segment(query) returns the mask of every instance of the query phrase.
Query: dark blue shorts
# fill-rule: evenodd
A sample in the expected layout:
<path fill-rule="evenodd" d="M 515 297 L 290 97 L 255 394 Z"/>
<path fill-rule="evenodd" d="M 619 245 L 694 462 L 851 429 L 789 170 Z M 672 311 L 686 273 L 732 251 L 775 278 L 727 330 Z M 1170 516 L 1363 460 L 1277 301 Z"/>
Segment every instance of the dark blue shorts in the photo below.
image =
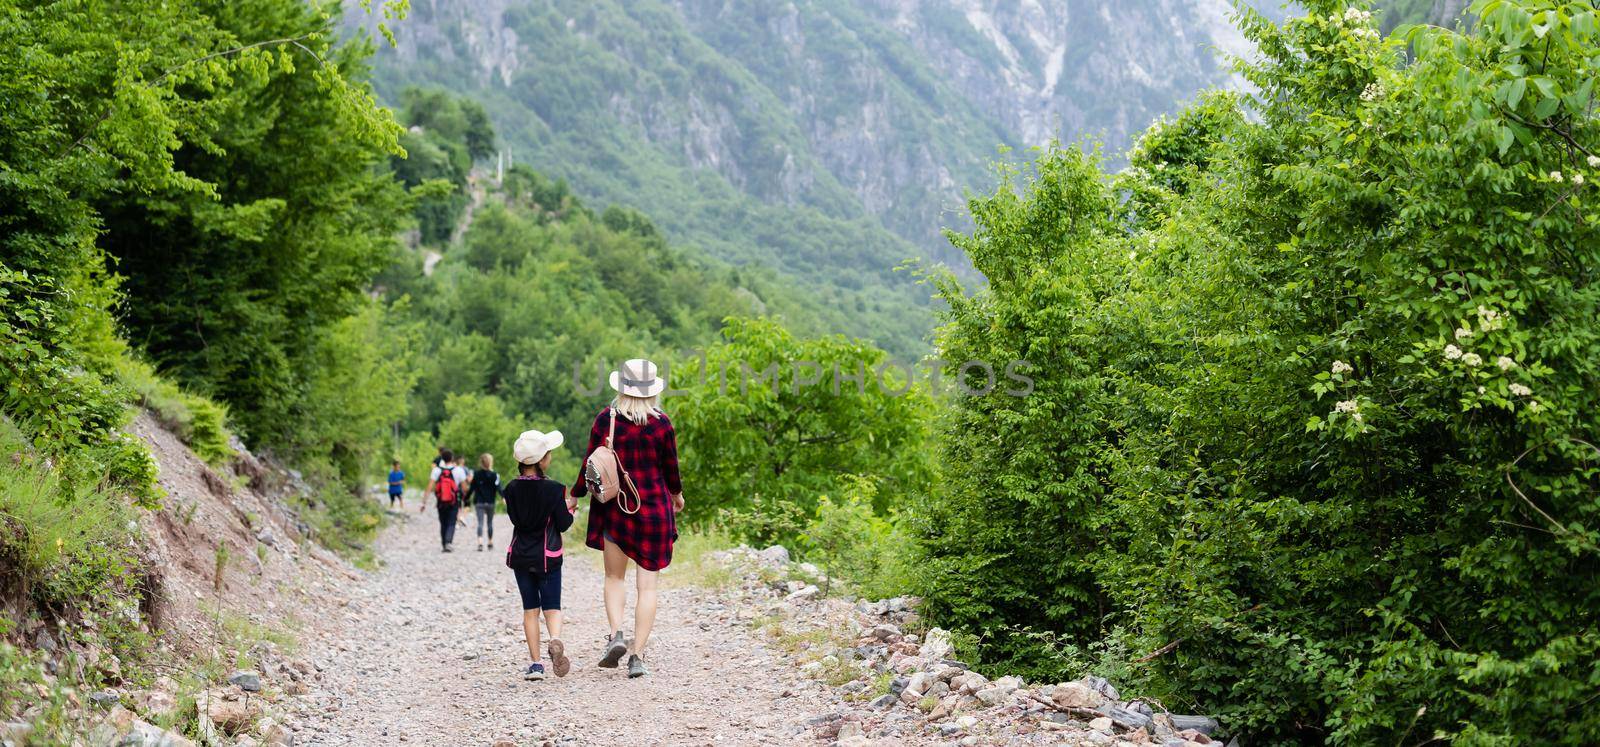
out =
<path fill-rule="evenodd" d="M 545 574 L 513 569 L 521 598 L 523 610 L 560 610 L 561 570 L 559 566 L 555 570 Z"/>

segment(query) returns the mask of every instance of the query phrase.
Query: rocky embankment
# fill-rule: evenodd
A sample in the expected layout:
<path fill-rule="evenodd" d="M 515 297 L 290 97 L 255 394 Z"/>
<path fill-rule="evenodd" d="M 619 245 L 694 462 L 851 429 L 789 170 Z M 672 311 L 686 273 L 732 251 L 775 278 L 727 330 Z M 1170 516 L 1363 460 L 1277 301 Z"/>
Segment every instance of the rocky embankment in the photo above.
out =
<path fill-rule="evenodd" d="M 1125 697 L 1114 684 L 1094 675 L 1054 684 L 1027 683 L 1014 676 L 991 680 L 954 657 L 949 635 L 935 626 L 921 635 L 909 631 L 922 630 L 913 598 L 853 602 L 823 594 L 828 579 L 812 564 L 792 564 L 785 548 L 775 546 L 758 551 L 746 547 L 712 554 L 710 562 L 727 573 L 725 595 L 738 616 L 762 628 L 773 645 L 786 652 L 798 669 L 832 687 L 839 707 L 810 719 L 814 737 L 841 747 L 900 744 L 1014 745 L 1091 745 L 1187 747 L 1216 744 L 1217 721 L 1206 717 L 1169 713 L 1149 701 Z"/>

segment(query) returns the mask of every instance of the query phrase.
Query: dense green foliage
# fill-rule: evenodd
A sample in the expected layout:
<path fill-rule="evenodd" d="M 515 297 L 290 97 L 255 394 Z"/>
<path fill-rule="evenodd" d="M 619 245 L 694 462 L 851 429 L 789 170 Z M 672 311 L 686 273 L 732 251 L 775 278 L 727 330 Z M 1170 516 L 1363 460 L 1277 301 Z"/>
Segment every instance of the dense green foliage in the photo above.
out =
<path fill-rule="evenodd" d="M 698 521 L 717 520 L 744 540 L 792 544 L 812 519 L 822 496 L 867 495 L 869 514 L 874 506 L 881 512 L 928 488 L 930 476 L 928 419 L 933 405 L 924 385 L 913 381 L 903 365 L 892 363 L 884 352 L 860 341 L 840 337 L 799 339 L 771 319 L 732 320 L 723 332 L 723 340 L 673 368 L 673 386 L 683 393 L 670 399 L 683 455 L 685 482 L 694 485 Z"/>
<path fill-rule="evenodd" d="M 227 84 L 194 96 L 186 105 L 205 114 L 186 123 L 169 157 L 184 179 L 139 190 L 105 192 L 92 205 L 103 220 L 101 243 L 124 279 L 118 312 L 133 338 L 161 369 L 197 391 L 225 401 L 249 444 L 272 445 L 286 441 L 307 415 L 308 381 L 317 374 L 316 348 L 328 329 L 366 302 L 361 289 L 393 256 L 395 235 L 409 206 L 405 193 L 379 165 L 396 146 L 397 126 L 375 112 L 365 92 L 351 88 L 355 101 L 328 92 L 330 75 L 358 76 L 370 44 L 335 44 L 328 18 L 307 4 L 279 3 L 195 3 L 215 23 L 225 45 L 248 40 L 303 37 L 308 53 L 289 45 L 231 76 Z"/>
<path fill-rule="evenodd" d="M 1470 36 L 1434 29 L 1382 42 L 1367 14 L 1327 1 L 1280 28 L 1248 14 L 1242 26 L 1265 55 L 1243 71 L 1258 90 L 1249 104 L 1215 96 L 1148 134 L 1115 184 L 1079 151 L 1049 149 L 1028 173 L 972 203 L 977 230 L 958 240 L 990 281 L 977 295 L 943 281 L 952 310 L 938 340 L 943 358 L 1019 356 L 1037 364 L 1034 396 L 958 399 L 945 434 L 954 494 L 928 508 L 925 587 L 934 616 L 983 632 L 986 655 L 1010 668 L 1042 673 L 1058 661 L 1042 643 L 1104 650 L 1130 644 L 1129 681 L 1169 705 L 1210 711 L 1253 741 L 1367 744 L 1452 739 L 1471 744 L 1591 744 L 1600 724 L 1590 704 L 1600 692 L 1600 449 L 1600 300 L 1590 180 L 1600 174 L 1600 136 L 1590 112 L 1600 24 L 1587 3 L 1478 2 Z"/>
<path fill-rule="evenodd" d="M 398 129 L 359 81 L 368 43 L 336 43 L 330 27 L 338 8 L 316 9 L 295 0 L 235 2 L 22 2 L 0 1 L 0 399 L 0 563 L 6 570 L 0 596 L 26 618 L 0 620 L 0 635 L 36 616 L 59 626 L 58 638 L 114 652 L 131 671 L 146 652 L 139 609 L 152 589 L 141 564 L 136 508 L 162 509 L 154 464 L 142 443 L 122 430 L 139 407 L 147 409 L 209 462 L 220 465 L 233 455 L 231 426 L 241 424 L 255 446 L 281 447 L 314 471 L 332 475 L 372 450 L 372 421 L 360 399 L 404 394 L 404 376 L 372 376 L 350 331 L 381 312 L 360 294 L 376 269 L 387 264 L 411 200 L 382 167 Z M 0 709 L 15 717 L 13 685 L 37 685 L 15 669 L 34 663 L 6 645 L 0 652 Z M 349 504 L 357 472 L 345 471 L 344 482 L 301 514 L 313 524 L 331 516 L 328 506 Z M 58 688 L 38 718 L 48 722 L 78 698 Z M 44 723 L 36 740 L 69 742 L 52 731 L 64 724 Z M 93 672 L 78 672 L 79 686 L 97 686 Z M 320 422 L 298 408 L 322 408 Z"/>

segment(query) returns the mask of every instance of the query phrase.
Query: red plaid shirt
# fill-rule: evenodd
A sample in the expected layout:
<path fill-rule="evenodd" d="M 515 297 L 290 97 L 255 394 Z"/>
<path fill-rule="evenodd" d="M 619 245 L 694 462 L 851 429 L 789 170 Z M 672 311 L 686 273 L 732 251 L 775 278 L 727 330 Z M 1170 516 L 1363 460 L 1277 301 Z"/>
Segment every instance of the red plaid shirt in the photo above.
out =
<path fill-rule="evenodd" d="M 616 500 L 603 503 L 591 497 L 586 545 L 603 551 L 606 535 L 642 569 L 656 571 L 670 565 L 673 545 L 678 535 L 670 496 L 682 492 L 674 430 L 669 419 L 663 414 L 651 418 L 646 424 L 640 425 L 620 416 L 616 418 L 613 448 L 640 493 L 641 508 L 635 515 L 622 512 Z M 592 426 L 584 461 L 604 441 L 611 422 L 610 408 L 599 412 Z M 572 496 L 581 497 L 588 493 L 581 469 L 572 491 Z"/>

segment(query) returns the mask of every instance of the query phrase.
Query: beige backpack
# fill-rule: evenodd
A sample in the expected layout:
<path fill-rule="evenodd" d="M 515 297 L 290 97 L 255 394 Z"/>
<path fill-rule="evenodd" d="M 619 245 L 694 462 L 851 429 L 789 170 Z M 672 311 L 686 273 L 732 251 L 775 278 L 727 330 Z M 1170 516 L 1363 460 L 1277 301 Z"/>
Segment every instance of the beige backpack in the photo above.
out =
<path fill-rule="evenodd" d="M 631 478 L 621 464 L 620 459 L 614 449 L 614 439 L 616 412 L 614 408 L 610 412 L 610 421 L 607 437 L 602 445 L 595 448 L 586 461 L 584 475 L 589 491 L 596 499 L 603 503 L 616 499 L 619 507 L 624 513 L 633 514 L 640 510 L 641 502 L 639 493 Z"/>

